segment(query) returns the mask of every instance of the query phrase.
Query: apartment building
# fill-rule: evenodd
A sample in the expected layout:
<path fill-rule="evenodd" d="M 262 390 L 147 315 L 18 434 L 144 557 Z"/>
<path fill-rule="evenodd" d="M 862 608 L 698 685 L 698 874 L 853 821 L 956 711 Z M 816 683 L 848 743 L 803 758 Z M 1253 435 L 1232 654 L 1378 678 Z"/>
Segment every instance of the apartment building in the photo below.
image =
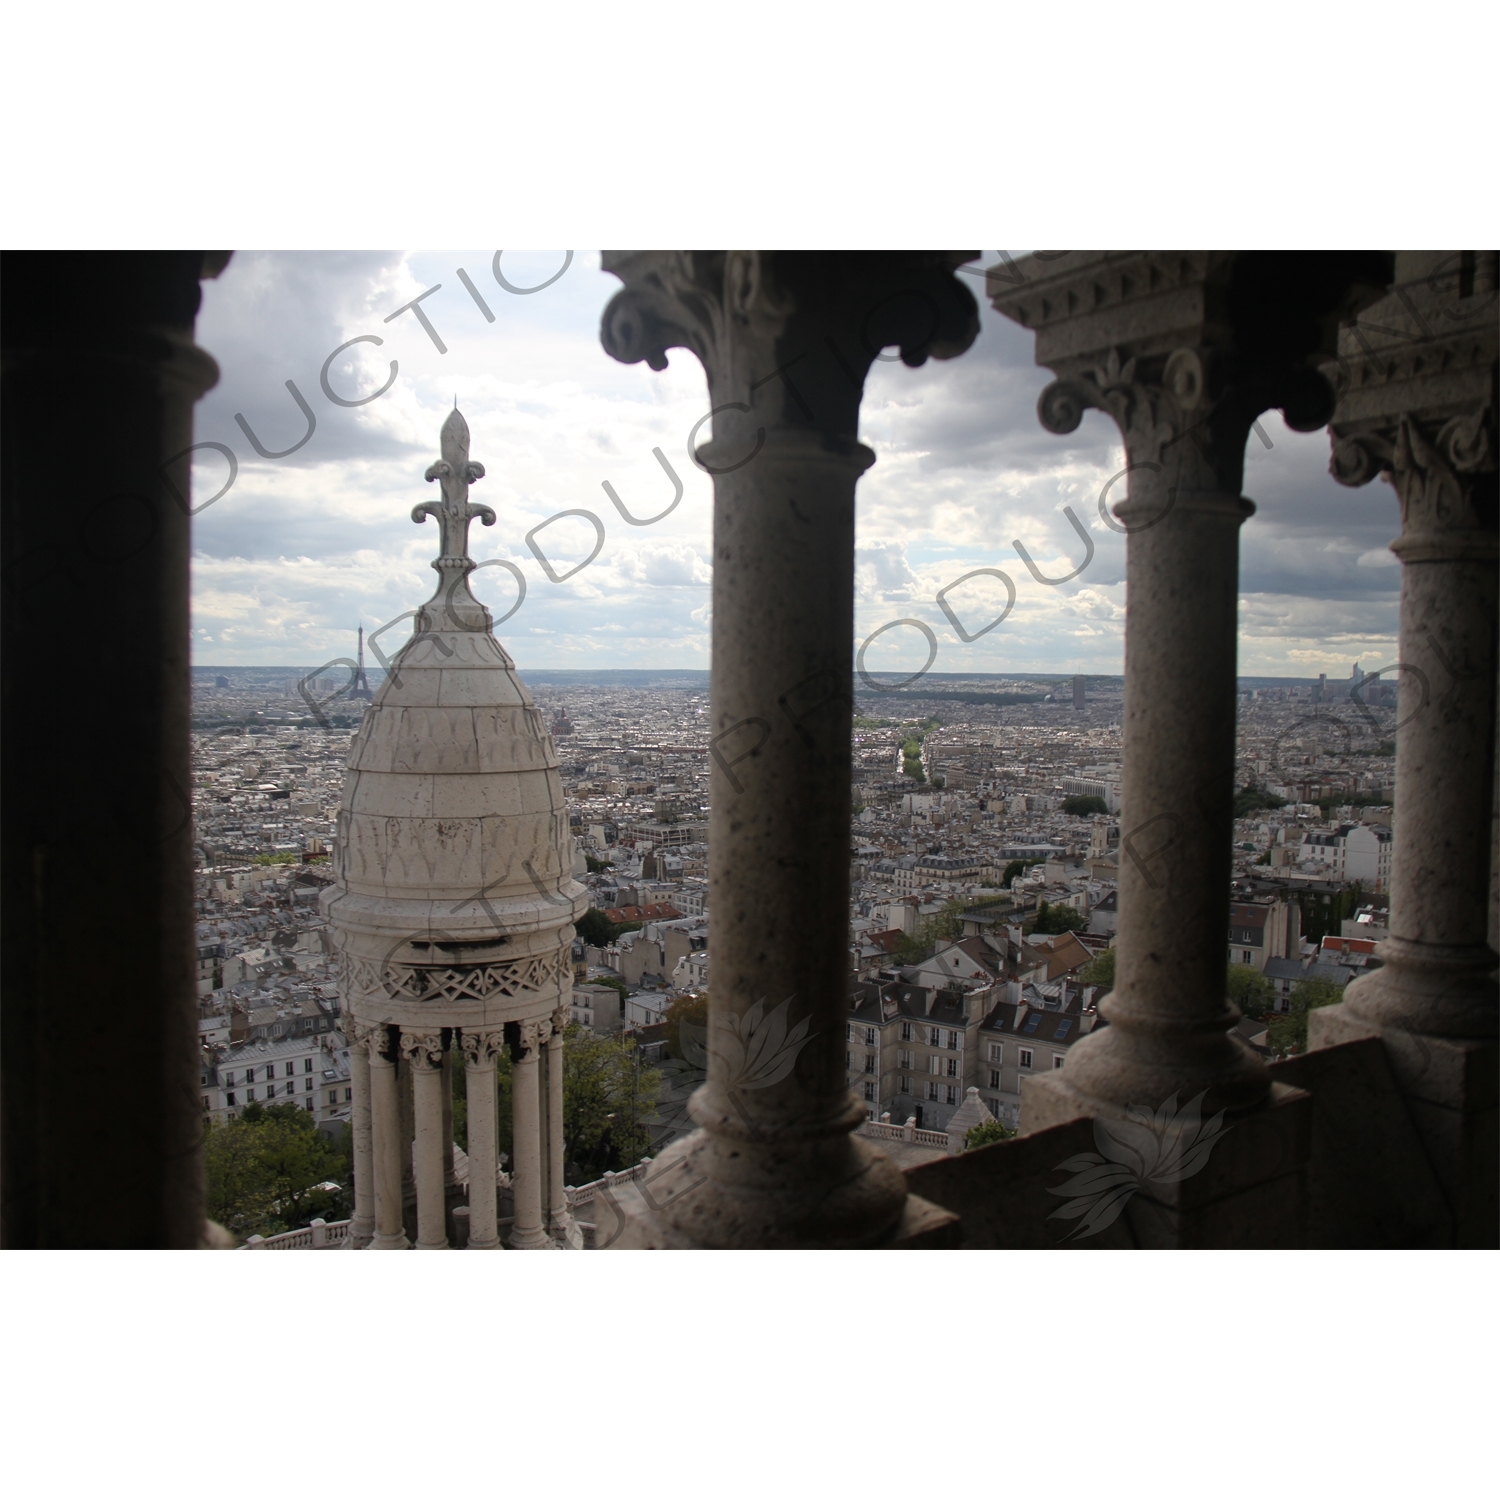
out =
<path fill-rule="evenodd" d="M 312 1113 L 319 1124 L 347 1118 L 353 1100 L 347 1044 L 341 1032 L 244 1040 L 225 1047 L 204 1047 L 200 1065 L 200 1087 L 204 1116 L 220 1125 L 235 1117 L 248 1104 L 296 1104 Z"/>
<path fill-rule="evenodd" d="M 975 1081 L 984 1104 L 999 1121 L 1015 1127 L 1019 1118 L 1022 1082 L 1028 1077 L 1043 1075 L 1062 1068 L 1071 1045 L 1094 1028 L 1099 1019 L 1093 1006 L 1095 991 L 1064 981 L 1053 984 L 1021 986 L 1019 997 L 995 1004 L 976 1031 Z"/>
<path fill-rule="evenodd" d="M 1301 908 L 1298 903 L 1277 899 L 1234 903 L 1230 907 L 1228 942 L 1228 963 L 1251 966 L 1264 973 L 1269 962 L 1274 959 L 1301 959 Z"/>

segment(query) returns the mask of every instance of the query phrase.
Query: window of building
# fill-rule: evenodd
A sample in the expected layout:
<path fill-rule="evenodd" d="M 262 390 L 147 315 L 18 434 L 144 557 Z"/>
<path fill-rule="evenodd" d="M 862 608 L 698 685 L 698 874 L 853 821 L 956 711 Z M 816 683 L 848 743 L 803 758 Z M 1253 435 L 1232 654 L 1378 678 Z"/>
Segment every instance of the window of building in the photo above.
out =
<path fill-rule="evenodd" d="M 311 1092 L 313 1088 L 313 1079 L 307 1076 L 304 1080 L 304 1090 L 307 1092 Z"/>
<path fill-rule="evenodd" d="M 989 1060 L 994 1063 L 999 1063 L 1003 1062 L 1003 1044 L 990 1044 L 988 1050 Z"/>
<path fill-rule="evenodd" d="M 1032 1066 L 1032 1052 L 1028 1049 L 1020 1049 L 1019 1054 L 1019 1067 L 1023 1069 L 1030 1069 Z"/>
<path fill-rule="evenodd" d="M 872 1053 L 865 1055 L 864 1064 L 864 1069 L 865 1073 L 870 1074 L 874 1073 L 876 1068 L 876 1055 Z"/>
<path fill-rule="evenodd" d="M 304 1072 L 311 1072 L 313 1069 L 312 1057 L 306 1057 L 303 1062 Z"/>
<path fill-rule="evenodd" d="M 959 1072 L 959 1059 L 950 1057 L 947 1061 L 946 1072 L 948 1077 L 957 1077 Z"/>
<path fill-rule="evenodd" d="M 206 1113 L 210 1107 L 210 1100 L 208 1096 L 203 1096 L 203 1107 Z"/>
<path fill-rule="evenodd" d="M 877 1045 L 877 1034 L 875 1028 L 870 1027 L 865 1029 L 865 1042 L 867 1046 L 873 1047 Z"/>
<path fill-rule="evenodd" d="M 903 1041 L 909 1041 L 913 1040 L 913 1027 L 911 1022 L 902 1022 L 900 1030 L 900 1039 Z"/>
<path fill-rule="evenodd" d="M 233 1107 L 236 1103 L 236 1097 L 235 1092 L 231 1091 L 227 1093 L 227 1105 Z"/>
<path fill-rule="evenodd" d="M 929 1045 L 933 1047 L 937 1047 L 941 1046 L 941 1029 L 937 1027 L 931 1027 L 929 1030 Z"/>
<path fill-rule="evenodd" d="M 852 1040 L 853 1032 L 853 1027 L 852 1023 L 846 1023 L 846 1040 Z"/>
<path fill-rule="evenodd" d="M 993 1090 L 997 1090 L 1001 1088 L 1001 1073 L 997 1070 L 990 1070 L 989 1075 L 989 1088 Z"/>
<path fill-rule="evenodd" d="M 874 1081 L 869 1081 L 864 1084 L 864 1097 L 866 1101 L 874 1101 L 876 1097 L 876 1087 Z"/>
<path fill-rule="evenodd" d="M 951 1050 L 957 1050 L 960 1045 L 960 1032 L 953 1030 L 949 1030 L 947 1036 L 947 1047 Z"/>
<path fill-rule="evenodd" d="M 338 1089 L 333 1089 L 329 1091 L 328 1103 L 333 1106 L 338 1102 L 337 1097 Z"/>
<path fill-rule="evenodd" d="M 852 1068 L 852 1052 L 846 1050 L 846 1069 Z"/>
<path fill-rule="evenodd" d="M 305 1107 L 307 1111 L 312 1112 L 314 1108 L 314 1102 L 310 1099 L 305 1102 Z"/>
<path fill-rule="evenodd" d="M 946 1102 L 950 1105 L 956 1105 L 958 1102 L 958 1087 L 955 1085 L 948 1085 L 946 1091 Z"/>
<path fill-rule="evenodd" d="M 223 1080 L 224 1086 L 229 1086 L 235 1083 L 234 1073 L 231 1071 L 225 1073 Z"/>
<path fill-rule="evenodd" d="M 936 1055 L 930 1055 L 927 1059 L 927 1071 L 931 1074 L 937 1075 L 941 1070 L 941 1058 Z"/>
<path fill-rule="evenodd" d="M 1057 1070 L 1063 1067 L 1065 1059 L 1065 1054 L 1053 1054 L 1053 1069 Z"/>
<path fill-rule="evenodd" d="M 898 1077 L 897 1083 L 898 1087 L 898 1093 L 902 1095 L 910 1095 L 911 1091 L 911 1082 L 910 1078 L 906 1076 Z"/>
<path fill-rule="evenodd" d="M 352 1102 L 352 1088 L 345 1088 L 345 1102 Z"/>
<path fill-rule="evenodd" d="M 1249 965 L 1252 961 L 1252 955 L 1250 950 L 1243 950 L 1242 957 L 1242 963 Z"/>
<path fill-rule="evenodd" d="M 256 1097 L 254 1086 L 247 1089 L 247 1101 L 254 1101 Z"/>
<path fill-rule="evenodd" d="M 927 1099 L 936 1103 L 939 1097 L 939 1084 L 935 1082 L 929 1082 L 927 1089 Z"/>
<path fill-rule="evenodd" d="M 291 1077 L 294 1073 L 294 1063 L 291 1061 L 287 1061 L 284 1066 L 284 1076 Z"/>

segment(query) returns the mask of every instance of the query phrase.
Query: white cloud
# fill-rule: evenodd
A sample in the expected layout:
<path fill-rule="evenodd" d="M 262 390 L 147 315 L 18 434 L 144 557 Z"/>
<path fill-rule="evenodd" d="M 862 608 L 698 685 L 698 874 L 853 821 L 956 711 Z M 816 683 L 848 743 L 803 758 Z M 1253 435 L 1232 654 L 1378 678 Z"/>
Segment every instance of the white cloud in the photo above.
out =
<path fill-rule="evenodd" d="M 197 340 L 221 362 L 223 381 L 198 406 L 194 439 L 228 444 L 241 465 L 233 489 L 194 519 L 194 647 L 201 662 L 307 664 L 350 651 L 356 625 L 384 623 L 430 597 L 436 527 L 411 525 L 410 507 L 433 493 L 422 478 L 456 394 L 472 433 L 472 455 L 488 469 L 472 498 L 496 509 L 497 526 L 471 528 L 474 556 L 509 559 L 527 579 L 526 601 L 500 632 L 521 665 L 707 666 L 712 485 L 686 454 L 686 435 L 710 405 L 697 359 L 678 349 L 664 372 L 613 362 L 598 345 L 599 314 L 619 284 L 582 251 L 562 278 L 536 296 L 512 296 L 493 277 L 490 252 L 238 253 L 220 279 L 206 284 Z M 1122 670 L 1125 542 L 1099 515 L 1099 495 L 1124 464 L 1117 429 L 1097 411 L 1064 439 L 1042 430 L 1034 406 L 1051 373 L 1034 366 L 1032 335 L 984 308 L 980 340 L 966 356 L 913 369 L 879 362 L 868 379 L 860 433 L 878 457 L 858 488 L 857 639 L 894 618 L 922 618 L 941 642 L 936 671 Z M 1389 486 L 1345 491 L 1327 476 L 1327 437 L 1291 433 L 1274 413 L 1261 419 L 1272 448 L 1250 441 L 1244 483 L 1258 510 L 1242 532 L 1242 672 L 1306 674 L 1302 653 L 1343 658 L 1356 643 L 1372 657 L 1394 639 L 1398 572 L 1386 546 L 1397 525 Z M 1017 589 L 1014 609 L 998 628 L 964 643 L 936 601 L 939 590 L 978 567 L 1003 570 Z M 566 510 L 591 512 L 606 535 L 595 560 L 559 585 L 549 581 L 525 537 Z M 970 635 L 1004 608 L 1004 586 L 981 574 L 947 596 Z M 547 525 L 538 542 L 558 573 L 589 554 L 597 533 L 575 516 Z M 292 379 L 318 421 L 310 440 L 284 461 L 257 458 L 234 419 L 239 412 L 273 450 L 297 440 L 307 425 L 284 384 Z M 353 346 L 328 372 L 337 393 L 377 390 L 400 365 L 389 392 L 365 406 L 343 409 L 323 396 L 319 373 L 332 350 L 360 334 L 383 340 Z M 479 573 L 473 587 L 498 615 L 511 608 L 517 587 L 506 569 Z M 1039 584 L 1016 551 L 1018 540 L 1045 579 L 1077 569 L 1086 550 L 1062 510 L 1069 506 L 1087 530 L 1095 556 L 1075 581 Z M 521 286 L 547 279 L 561 256 L 505 256 L 506 275 Z M 203 450 L 193 473 L 199 502 L 225 481 L 223 457 Z M 422 305 L 448 349 L 440 354 L 411 311 L 384 322 L 400 304 L 435 286 Z M 463 266 L 495 316 L 489 323 L 455 274 Z M 909 628 L 881 640 L 913 639 L 919 665 L 926 644 Z M 672 505 L 676 477 L 683 497 L 662 520 L 634 525 Z M 602 486 L 609 481 L 629 515 L 622 516 Z"/>

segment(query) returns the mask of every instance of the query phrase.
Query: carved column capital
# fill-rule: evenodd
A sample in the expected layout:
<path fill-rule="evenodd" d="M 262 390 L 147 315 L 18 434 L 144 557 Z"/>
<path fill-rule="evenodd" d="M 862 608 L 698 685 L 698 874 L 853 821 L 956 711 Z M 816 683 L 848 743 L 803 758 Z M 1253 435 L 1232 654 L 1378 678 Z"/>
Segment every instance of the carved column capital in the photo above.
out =
<path fill-rule="evenodd" d="M 367 1051 L 372 1060 L 387 1060 L 390 1044 L 388 1029 L 383 1023 L 367 1023 L 351 1018 L 348 1024 L 348 1035 L 352 1046 Z"/>
<path fill-rule="evenodd" d="M 1400 252 L 1387 295 L 1341 327 L 1336 356 L 1324 367 L 1339 389 L 1339 401 L 1331 422 L 1331 474 L 1339 483 L 1356 488 L 1383 474 L 1395 488 L 1401 507 L 1402 537 L 1393 548 L 1404 562 L 1494 558 L 1496 527 L 1496 373 L 1500 342 L 1495 313 L 1500 297 L 1500 269 L 1495 252 L 1432 252 Z"/>
<path fill-rule="evenodd" d="M 1387 257 L 1353 254 L 1325 255 L 1159 251 L 1155 252 L 1048 252 L 989 269 L 988 288 L 995 310 L 1037 332 L 1036 360 L 1058 376 L 1039 398 L 1039 417 L 1049 432 L 1071 433 L 1090 406 L 1108 413 L 1120 429 L 1132 470 L 1145 469 L 1169 492 L 1216 491 L 1238 496 L 1243 483 L 1243 446 L 1257 415 L 1278 407 L 1294 430 L 1312 431 L 1326 424 L 1336 405 L 1333 382 L 1319 366 L 1336 348 L 1338 317 L 1378 296 L 1389 270 Z"/>
<path fill-rule="evenodd" d="M 571 1003 L 565 1003 L 558 1006 L 552 1013 L 551 1020 L 552 1036 L 560 1043 L 568 1025 L 571 1023 L 572 1015 Z"/>
<path fill-rule="evenodd" d="M 1431 560 L 1473 550 L 1492 558 L 1497 551 L 1493 508 L 1496 462 L 1494 375 L 1489 376 L 1484 394 L 1472 410 L 1445 419 L 1424 419 L 1403 410 L 1387 423 L 1340 435 L 1334 430 L 1330 472 L 1339 483 L 1356 488 L 1383 474 L 1395 488 L 1401 506 L 1402 536 L 1392 547 L 1404 561 Z"/>
<path fill-rule="evenodd" d="M 533 1019 L 523 1021 L 518 1024 L 518 1044 L 523 1051 L 533 1054 L 541 1043 L 545 1041 L 550 1032 L 550 1022 Z"/>
<path fill-rule="evenodd" d="M 399 1048 L 415 1068 L 440 1068 L 443 1061 L 444 1050 L 441 1033 L 409 1031 L 402 1028 Z"/>
<path fill-rule="evenodd" d="M 636 251 L 604 253 L 602 267 L 625 282 L 602 316 L 601 341 L 609 354 L 625 363 L 644 361 L 656 371 L 666 368 L 670 348 L 689 348 L 704 365 L 713 405 L 713 451 L 701 461 L 715 475 L 740 467 L 779 433 L 809 435 L 836 452 L 857 448 L 858 406 L 866 373 L 882 350 L 895 345 L 908 366 L 957 355 L 971 345 L 979 328 L 976 299 L 952 274 L 973 252 Z"/>
<path fill-rule="evenodd" d="M 504 1030 L 480 1031 L 466 1031 L 462 1033 L 460 1043 L 468 1066 L 492 1065 L 504 1047 Z"/>
<path fill-rule="evenodd" d="M 1130 468 L 1156 472 L 1169 492 L 1212 491 L 1238 493 L 1243 475 L 1243 449 L 1253 421 L 1264 410 L 1279 405 L 1293 428 L 1308 432 L 1324 425 L 1334 409 L 1334 389 L 1324 376 L 1293 363 L 1282 369 L 1240 368 L 1220 350 L 1204 345 L 1181 345 L 1165 356 L 1122 356 L 1120 347 L 1112 345 L 1097 366 L 1054 380 L 1039 396 L 1038 417 L 1047 430 L 1061 435 L 1075 431 L 1088 407 L 1107 412 L 1119 428 Z"/>

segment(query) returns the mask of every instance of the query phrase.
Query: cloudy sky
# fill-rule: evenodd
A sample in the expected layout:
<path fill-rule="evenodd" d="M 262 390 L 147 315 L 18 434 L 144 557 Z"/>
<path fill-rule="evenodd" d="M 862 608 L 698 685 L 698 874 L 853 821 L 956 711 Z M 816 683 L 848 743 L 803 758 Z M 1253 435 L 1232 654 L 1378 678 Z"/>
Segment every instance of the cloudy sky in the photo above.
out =
<path fill-rule="evenodd" d="M 233 486 L 194 518 L 194 655 L 199 664 L 314 666 L 352 652 L 357 623 L 373 631 L 430 597 L 437 527 L 411 523 L 410 506 L 437 493 L 422 477 L 456 396 L 487 474 L 471 497 L 495 508 L 498 524 L 470 530 L 474 556 L 513 564 L 478 572 L 474 589 L 499 617 L 514 606 L 524 576 L 525 600 L 497 630 L 521 667 L 707 667 L 710 623 L 710 480 L 687 458 L 687 434 L 708 408 L 705 379 L 693 355 L 675 350 L 664 373 L 613 362 L 598 345 L 599 313 L 620 283 L 599 270 L 597 252 L 552 253 L 506 252 L 498 270 L 516 291 L 497 281 L 494 251 L 237 253 L 218 281 L 205 283 L 197 341 L 220 362 L 221 383 L 199 403 L 195 440 L 231 448 L 239 467 Z M 1094 412 L 1066 439 L 1040 428 L 1034 400 L 1050 376 L 1032 363 L 1032 337 L 990 310 L 981 295 L 982 334 L 966 356 L 910 370 L 894 359 L 875 365 L 865 389 L 862 436 L 879 457 L 858 490 L 858 640 L 894 619 L 921 618 L 937 634 L 936 672 L 1121 672 L 1124 539 L 1099 519 L 1099 492 L 1124 463 L 1113 423 Z M 1327 477 L 1327 435 L 1291 433 L 1273 412 L 1248 444 L 1245 490 L 1259 508 L 1242 533 L 1241 674 L 1344 677 L 1355 659 L 1372 668 L 1395 658 L 1397 568 L 1386 547 L 1398 528 L 1395 495 L 1384 483 L 1347 491 Z M 1001 627 L 965 645 L 936 601 L 937 592 L 974 568 L 1000 568 L 1015 581 L 1016 606 Z M 900 627 L 869 644 L 867 670 L 917 670 L 928 654 L 920 632 Z M 946 596 L 971 635 L 1004 605 L 1004 585 L 984 575 Z M 1063 512 L 1068 505 L 1091 533 L 1096 556 L 1077 580 L 1052 588 L 1036 582 L 1016 552 L 1018 539 L 1046 577 L 1072 571 L 1085 550 Z M 192 463 L 195 506 L 222 489 L 229 467 L 218 449 L 200 449 Z M 656 448 L 685 488 L 673 513 L 647 526 L 628 525 L 602 487 L 608 481 L 635 517 L 653 517 L 671 503 L 673 488 Z M 566 510 L 592 513 L 556 520 L 533 539 L 559 576 L 603 542 L 592 563 L 553 583 L 525 538 Z M 328 385 L 349 401 L 390 387 L 361 407 L 338 407 L 322 390 L 323 363 L 341 343 L 373 334 L 332 360 Z M 311 436 L 285 458 L 261 458 L 237 417 L 268 453 L 284 453 L 309 432 L 289 380 L 316 418 Z M 432 287 L 420 305 L 444 350 L 411 311 L 389 315 Z M 402 620 L 376 642 L 388 656 L 410 631 Z"/>

